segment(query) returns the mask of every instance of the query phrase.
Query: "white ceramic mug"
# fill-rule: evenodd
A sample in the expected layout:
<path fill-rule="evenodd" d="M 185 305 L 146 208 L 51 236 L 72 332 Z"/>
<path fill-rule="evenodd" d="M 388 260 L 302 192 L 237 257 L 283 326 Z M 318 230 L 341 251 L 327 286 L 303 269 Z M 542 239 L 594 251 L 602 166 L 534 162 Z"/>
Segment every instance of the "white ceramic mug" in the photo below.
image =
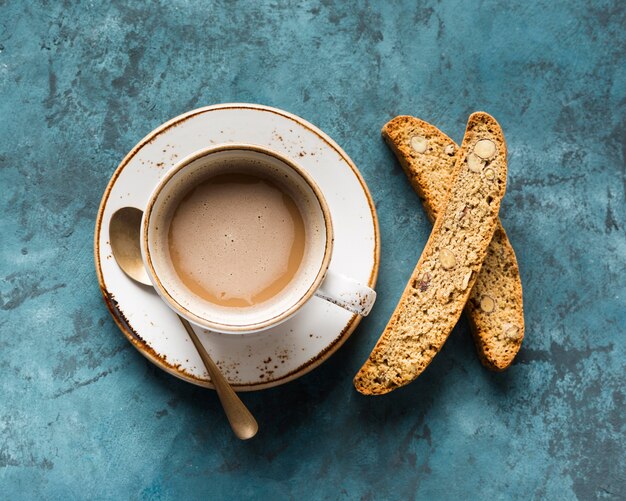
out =
<path fill-rule="evenodd" d="M 265 147 L 243 144 L 230 144 L 201 150 L 187 157 L 174 166 L 159 183 L 151 194 L 142 220 L 141 245 L 144 263 L 156 291 L 175 312 L 197 325 L 208 329 L 225 333 L 249 333 L 263 330 L 283 322 L 294 314 L 315 295 L 359 315 L 367 315 L 373 306 L 376 296 L 375 291 L 363 284 L 329 270 L 333 246 L 333 230 L 330 212 L 322 192 L 308 173 L 289 159 Z M 177 206 L 188 191 L 209 177 L 232 172 L 237 167 L 266 178 L 280 180 L 281 186 L 286 187 L 296 202 L 303 217 L 305 232 L 305 251 L 297 272 L 286 287 L 270 300 L 245 308 L 237 308 L 218 305 L 191 292 L 184 284 L 174 269 L 169 252 L 168 241 L 169 222 Z"/>

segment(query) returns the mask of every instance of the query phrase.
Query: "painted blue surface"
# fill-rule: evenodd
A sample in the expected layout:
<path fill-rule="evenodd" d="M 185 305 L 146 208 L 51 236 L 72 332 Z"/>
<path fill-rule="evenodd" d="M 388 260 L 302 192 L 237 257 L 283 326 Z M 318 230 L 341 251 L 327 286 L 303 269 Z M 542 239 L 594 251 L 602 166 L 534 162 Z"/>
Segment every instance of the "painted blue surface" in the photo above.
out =
<path fill-rule="evenodd" d="M 548 1 L 416 2 L 215 2 L 44 2 L 0 0 L 0 497 L 11 499 L 152 499 L 219 498 L 291 499 L 536 498 L 623 499 L 626 494 L 625 430 L 626 258 L 626 9 L 623 2 Z M 289 110 L 322 127 L 348 152 L 362 171 L 377 204 L 383 238 L 378 304 L 345 346 L 324 365 L 294 383 L 243 397 L 261 424 L 261 434 L 246 444 L 232 436 L 214 394 L 181 382 L 151 366 L 119 333 L 102 302 L 93 267 L 92 239 L 95 216 L 106 182 L 123 156 L 144 135 L 165 120 L 198 106 L 229 101 L 259 102 Z M 380 138 L 379 128 L 396 114 L 413 114 L 432 122 L 460 142 L 468 114 L 479 109 L 492 113 L 504 127 L 509 147 L 509 186 L 500 215 L 517 252 L 525 289 L 526 341 L 514 366 L 504 374 L 490 374 L 479 363 L 463 319 L 438 357 L 416 382 L 385 397 L 367 398 L 355 393 L 351 380 L 380 334 L 432 228 L 395 160 Z"/>

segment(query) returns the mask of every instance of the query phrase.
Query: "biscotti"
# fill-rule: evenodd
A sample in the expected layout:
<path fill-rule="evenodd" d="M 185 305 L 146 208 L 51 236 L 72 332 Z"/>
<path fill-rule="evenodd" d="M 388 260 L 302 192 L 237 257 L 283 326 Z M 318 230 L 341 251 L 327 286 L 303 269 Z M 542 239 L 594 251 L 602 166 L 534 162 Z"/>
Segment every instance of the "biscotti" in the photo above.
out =
<path fill-rule="evenodd" d="M 515 253 L 502 226 L 499 222 L 465 309 L 468 317 L 479 357 L 484 365 L 491 370 L 501 371 L 510 366 L 519 350 L 524 336 L 524 325 L 522 287 Z M 433 221 L 443 209 L 450 187 L 454 166 L 460 150 L 456 143 L 437 128 L 415 117 L 399 116 L 387 123 L 382 130 L 383 137 L 397 157 L 411 184 L 422 200 L 429 219 Z"/>
<path fill-rule="evenodd" d="M 502 132 L 497 122 L 488 114 L 479 112 L 470 115 L 462 147 L 454 169 L 453 180 L 444 208 L 435 222 L 433 230 L 415 269 L 389 322 L 365 364 L 354 378 L 354 385 L 361 393 L 370 395 L 387 393 L 414 380 L 428 365 L 439 351 L 456 323 L 466 303 L 486 255 L 488 247 L 498 223 L 498 212 L 506 185 L 506 146 Z"/>

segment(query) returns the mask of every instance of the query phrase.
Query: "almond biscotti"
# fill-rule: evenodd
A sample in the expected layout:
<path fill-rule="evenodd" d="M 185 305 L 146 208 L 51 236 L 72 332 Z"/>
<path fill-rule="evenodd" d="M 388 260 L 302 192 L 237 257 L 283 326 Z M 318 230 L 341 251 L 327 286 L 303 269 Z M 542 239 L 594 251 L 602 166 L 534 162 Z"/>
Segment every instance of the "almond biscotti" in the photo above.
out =
<path fill-rule="evenodd" d="M 462 147 L 455 166 L 450 191 L 440 215 L 435 222 L 433 230 L 416 267 L 389 322 L 369 357 L 354 379 L 355 388 L 363 394 L 371 395 L 387 393 L 414 380 L 428 365 L 439 351 L 456 323 L 467 301 L 487 253 L 487 249 L 498 224 L 498 212 L 506 185 L 506 146 L 500 126 L 490 115 L 481 112 L 470 115 Z"/>
<path fill-rule="evenodd" d="M 524 334 L 524 325 L 522 287 L 515 253 L 502 226 L 499 222 L 481 270 L 469 298 L 466 309 L 478 353 L 483 365 L 492 370 L 500 371 L 509 367 L 520 349 Z M 437 128 L 417 118 L 409 116 L 397 116 L 382 128 L 382 136 L 396 155 L 411 184 L 422 200 L 429 219 L 433 221 L 443 209 L 450 186 L 455 163 L 460 149 L 451 139 Z"/>

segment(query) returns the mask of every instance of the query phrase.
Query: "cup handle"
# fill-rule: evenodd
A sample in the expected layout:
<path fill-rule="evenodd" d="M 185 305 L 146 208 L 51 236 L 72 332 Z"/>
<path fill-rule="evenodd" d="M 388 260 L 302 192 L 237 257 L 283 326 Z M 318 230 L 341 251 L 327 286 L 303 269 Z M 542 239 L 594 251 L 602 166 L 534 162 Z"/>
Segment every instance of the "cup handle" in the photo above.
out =
<path fill-rule="evenodd" d="M 376 292 L 369 287 L 359 282 L 345 276 L 333 272 L 329 270 L 324 280 L 321 285 L 315 293 L 316 296 L 339 306 L 353 313 L 363 316 L 367 316 L 371 310 L 376 299 Z"/>

